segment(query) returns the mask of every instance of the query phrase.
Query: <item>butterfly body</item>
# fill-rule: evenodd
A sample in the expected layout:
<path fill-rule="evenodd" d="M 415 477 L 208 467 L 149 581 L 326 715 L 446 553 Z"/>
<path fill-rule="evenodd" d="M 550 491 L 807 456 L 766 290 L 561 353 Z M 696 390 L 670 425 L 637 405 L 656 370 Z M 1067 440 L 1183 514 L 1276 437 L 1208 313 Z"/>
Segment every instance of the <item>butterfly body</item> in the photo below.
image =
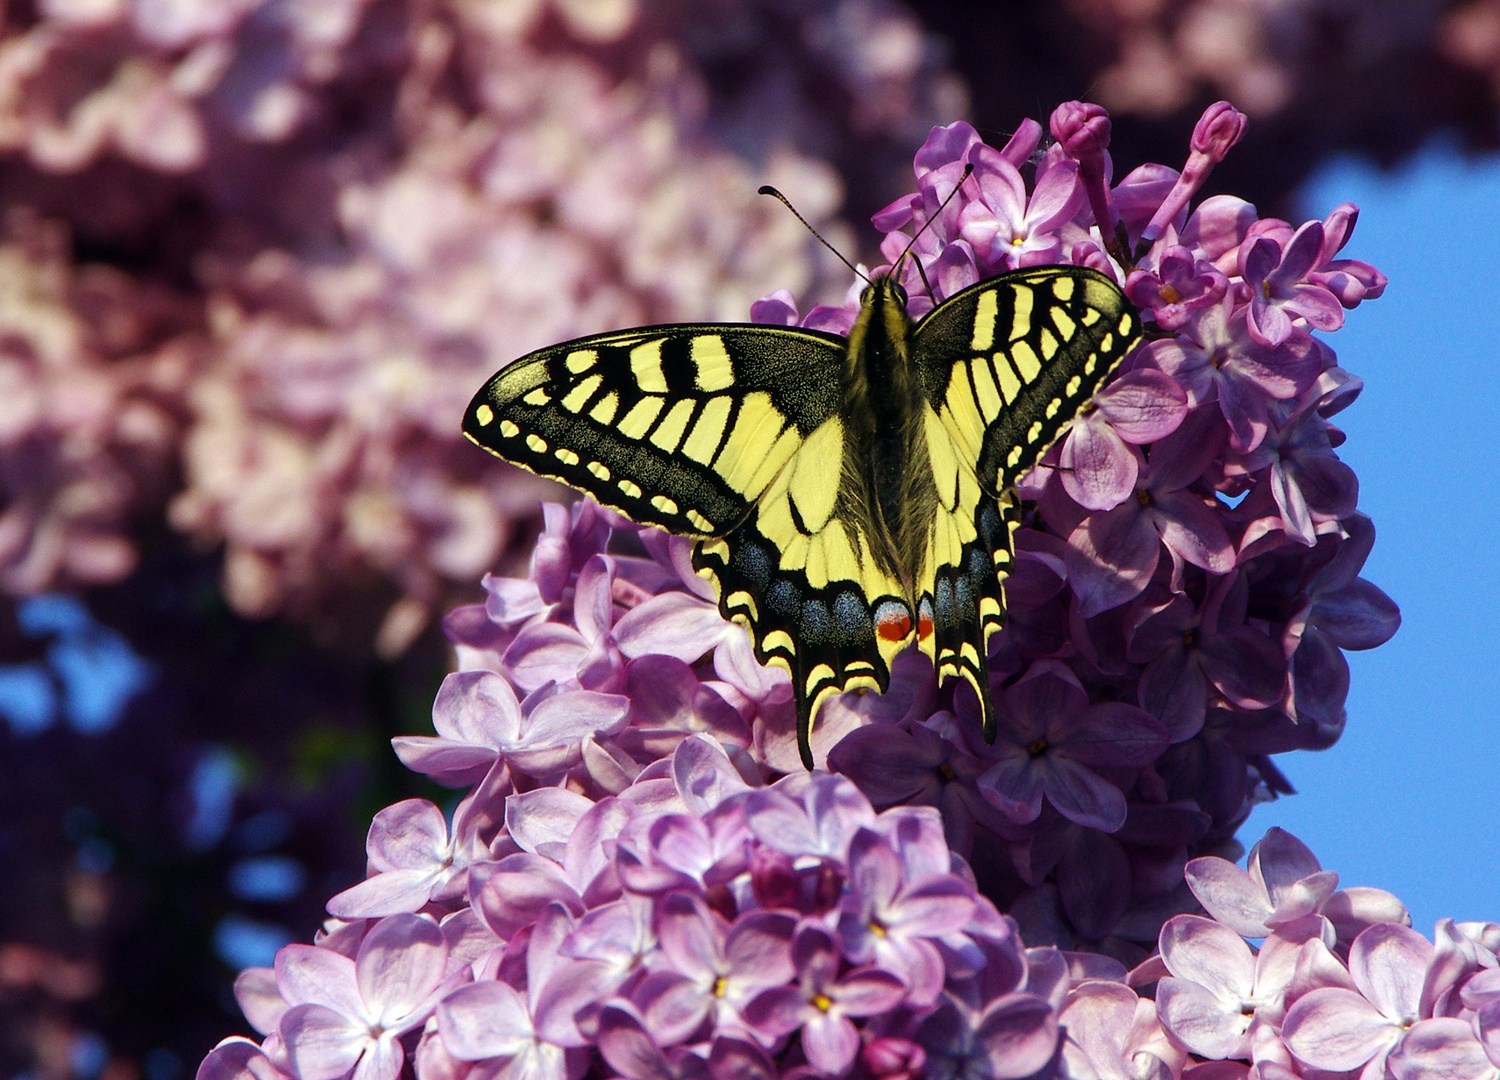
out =
<path fill-rule="evenodd" d="M 987 676 L 987 641 L 1004 622 L 1003 578 L 1010 570 L 1019 511 L 1012 487 L 1083 407 L 1139 338 L 1139 319 L 1113 282 L 1089 269 L 1058 267 L 1015 271 L 960 291 L 914 325 L 899 284 L 879 276 L 870 284 L 849 338 L 796 328 L 728 324 L 650 327 L 581 339 L 538 351 L 501 370 L 476 396 L 465 417 L 465 435 L 515 464 L 570 484 L 635 520 L 694 537 L 693 567 L 714 585 L 721 612 L 750 630 L 759 659 L 786 669 L 792 678 L 803 761 L 811 768 L 810 728 L 823 701 L 850 688 L 886 689 L 893 658 L 913 642 L 934 661 L 939 679 L 963 678 L 979 695 L 989 735 L 994 731 Z"/>
<path fill-rule="evenodd" d="M 922 419 L 926 396 L 907 347 L 913 325 L 905 310 L 906 297 L 900 286 L 887 277 L 875 278 L 849 336 L 843 374 L 842 393 L 847 436 L 844 460 L 860 471 L 848 481 L 868 493 L 871 515 L 868 526 L 881 534 L 883 542 L 876 556 L 885 556 L 886 568 L 907 587 L 910 600 L 923 533 L 935 496 Z"/>

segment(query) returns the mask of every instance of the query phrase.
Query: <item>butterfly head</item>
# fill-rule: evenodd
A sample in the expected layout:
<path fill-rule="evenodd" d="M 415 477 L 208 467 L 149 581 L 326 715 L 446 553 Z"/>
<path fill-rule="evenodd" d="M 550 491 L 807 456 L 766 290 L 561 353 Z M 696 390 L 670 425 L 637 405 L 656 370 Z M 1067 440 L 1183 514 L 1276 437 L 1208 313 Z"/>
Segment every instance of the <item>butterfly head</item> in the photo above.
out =
<path fill-rule="evenodd" d="M 877 354 L 887 357 L 885 368 L 898 357 L 905 357 L 912 321 L 907 312 L 908 294 L 892 272 L 873 276 L 861 294 L 861 310 L 850 333 L 850 355 L 871 358 Z"/>
<path fill-rule="evenodd" d="M 892 304 L 904 310 L 908 302 L 908 295 L 905 289 L 896 279 L 894 267 L 889 273 L 878 275 L 870 279 L 869 283 L 861 294 L 861 307 L 871 307 L 878 310 Z"/>

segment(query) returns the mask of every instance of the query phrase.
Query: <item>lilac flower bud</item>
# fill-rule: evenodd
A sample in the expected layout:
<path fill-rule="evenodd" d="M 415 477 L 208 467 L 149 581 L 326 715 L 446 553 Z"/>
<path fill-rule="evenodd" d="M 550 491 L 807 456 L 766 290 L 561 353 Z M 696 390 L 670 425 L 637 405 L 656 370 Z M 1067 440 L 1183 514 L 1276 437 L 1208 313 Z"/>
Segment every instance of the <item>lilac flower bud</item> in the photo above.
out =
<path fill-rule="evenodd" d="M 1191 197 L 1202 187 L 1212 169 L 1241 138 L 1248 118 L 1224 100 L 1212 105 L 1203 113 L 1194 130 L 1189 158 L 1178 181 L 1157 210 L 1141 235 L 1142 243 L 1153 243 L 1161 236 L 1167 225 L 1177 219 L 1185 210 Z"/>
<path fill-rule="evenodd" d="M 1107 247 L 1113 243 L 1117 218 L 1106 179 L 1107 148 L 1110 140 L 1111 125 L 1107 112 L 1100 106 L 1071 100 L 1059 106 L 1053 112 L 1049 122 L 1050 130 L 1066 154 L 1078 163 L 1080 183 L 1085 192 L 1095 221 Z"/>
<path fill-rule="evenodd" d="M 924 1075 L 927 1054 L 920 1046 L 905 1039 L 884 1036 L 868 1044 L 861 1050 L 859 1060 L 871 1076 L 880 1080 L 917 1080 Z"/>
<path fill-rule="evenodd" d="M 763 845 L 758 846 L 750 861 L 751 885 L 755 899 L 761 907 L 799 909 L 802 892 L 792 858 L 784 853 Z"/>
<path fill-rule="evenodd" d="M 1209 106 L 1202 115 L 1196 125 L 1191 138 L 1190 146 L 1193 153 L 1207 156 L 1215 162 L 1222 161 L 1227 153 L 1242 137 L 1248 118 L 1226 101 L 1219 101 Z"/>
<path fill-rule="evenodd" d="M 1052 113 L 1049 122 L 1051 133 L 1066 153 L 1084 168 L 1098 168 L 1102 171 L 1104 154 L 1109 144 L 1111 133 L 1111 124 L 1107 111 L 1100 106 L 1079 101 L 1061 103 Z"/>

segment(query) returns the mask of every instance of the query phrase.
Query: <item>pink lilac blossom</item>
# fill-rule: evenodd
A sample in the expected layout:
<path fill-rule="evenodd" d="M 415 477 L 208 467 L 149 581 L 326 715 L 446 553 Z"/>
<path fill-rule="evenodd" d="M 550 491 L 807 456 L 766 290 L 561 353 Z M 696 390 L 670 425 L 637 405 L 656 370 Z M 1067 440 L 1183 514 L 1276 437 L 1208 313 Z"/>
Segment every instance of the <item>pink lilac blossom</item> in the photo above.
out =
<path fill-rule="evenodd" d="M 1203 96 L 1223 94 L 1255 118 L 1287 117 L 1329 103 L 1327 93 L 1312 86 L 1330 63 L 1346 64 L 1369 78 L 1356 92 L 1362 97 L 1379 95 L 1378 81 L 1389 80 L 1401 57 L 1421 54 L 1420 65 L 1433 64 L 1431 41 L 1451 60 L 1487 73 L 1494 65 L 1494 4 L 1481 0 L 1454 8 L 1428 0 L 1351 7 L 1334 0 L 1290 0 L 1270 6 L 1255 0 L 1192 0 L 1170 4 L 1132 0 L 1068 0 L 1066 6 L 1111 60 L 1097 73 L 1098 99 L 1117 113 L 1158 116 L 1184 111 Z M 1337 26 L 1336 44 L 1326 31 Z"/>
<path fill-rule="evenodd" d="M 331 924 L 317 945 L 287 945 L 271 969 L 250 969 L 236 983 L 237 997 L 265 1040 L 226 1039 L 201 1064 L 199 1080 L 392 1078 L 409 1059 L 420 1079 L 471 1073 L 576 1080 L 603 1064 L 620 1077 L 1077 1077 L 1267 1076 L 1319 1080 L 1333 1073 L 1397 1080 L 1491 1080 L 1500 1010 L 1500 924 L 1439 922 L 1433 942 L 1414 931 L 1398 898 L 1368 886 L 1344 889 L 1294 837 L 1274 828 L 1250 851 L 1248 872 L 1215 855 L 1189 862 L 1187 878 L 1207 915 L 1177 914 L 1162 924 L 1154 953 L 1132 970 L 1096 954 L 1023 947 L 1015 923 L 974 890 L 972 874 L 935 834 L 934 812 L 902 807 L 876 814 L 844 778 L 818 773 L 790 775 L 759 791 L 802 805 L 824 825 L 827 841 L 782 841 L 807 853 L 768 870 L 745 819 L 753 789 L 743 786 L 714 805 L 710 815 L 733 820 L 747 843 L 725 880 L 639 892 L 622 871 L 646 832 L 679 828 L 670 803 L 687 797 L 676 780 L 615 814 L 613 854 L 595 879 L 607 881 L 583 917 L 554 900 L 505 935 L 473 919 L 462 895 L 416 913 Z M 932 977 L 857 944 L 904 925 L 896 948 L 928 953 Z M 903 897 L 904 915 L 860 898 L 870 890 Z M 699 735 L 700 752 L 722 758 L 723 748 Z"/>
<path fill-rule="evenodd" d="M 1394 633 L 1400 616 L 1382 592 L 1356 576 L 1374 537 L 1337 462 L 1328 416 L 1351 401 L 1353 383 L 1288 303 L 1289 336 L 1275 347 L 1254 340 L 1240 253 L 1296 232 L 1222 198 L 1191 210 L 1171 169 L 1140 168 L 1111 190 L 1105 116 L 1072 104 L 1054 122 L 1080 130 L 1041 158 L 1045 201 L 1014 188 L 1041 135 L 1035 124 L 995 152 L 962 123 L 935 130 L 917 158 L 919 193 L 881 212 L 891 254 L 932 221 L 914 250 L 935 290 L 903 266 L 915 310 L 1043 249 L 1130 277 L 1109 253 L 1139 251 L 1143 266 L 1178 265 L 1138 295 L 1154 329 L 1071 435 L 1021 486 L 1029 505 L 1008 594 L 1011 621 L 991 648 L 999 737 L 986 745 L 972 693 L 937 689 L 930 663 L 914 652 L 898 659 L 887 693 L 851 693 L 828 707 L 811 739 L 817 770 L 799 768 L 788 676 L 755 663 L 746 630 L 725 621 L 689 562 L 690 541 L 637 526 L 589 501 L 549 508 L 525 578 L 485 577 L 487 601 L 453 610 L 443 624 L 459 660 L 433 705 L 435 735 L 395 739 L 402 761 L 439 784 L 468 790 L 449 821 L 435 804 L 412 799 L 382 811 L 369 831 L 367 879 L 335 897 L 319 944 L 283 949 L 275 975 L 242 978 L 244 1008 L 266 1038 L 257 1057 L 243 1041 L 225 1042 L 204 1064 L 203 1080 L 281 1072 L 300 1080 L 385 1077 L 409 1058 L 421 1080 L 474 1075 L 576 1080 L 595 1069 L 626 1077 L 980 1077 L 1282 1074 L 1315 1080 L 1361 1067 L 1404 1080 L 1491 1058 L 1500 1014 L 1495 930 L 1440 924 L 1436 945 L 1413 933 L 1401 902 L 1376 888 L 1343 889 L 1300 842 L 1273 829 L 1240 868 L 1220 857 L 1253 805 L 1287 789 L 1269 754 L 1329 744 L 1343 723 L 1343 648 L 1372 648 Z M 1225 356 L 1299 344 L 1297 374 L 1233 383 L 1237 412 L 1268 419 L 1259 439 L 1237 441 L 1217 384 L 1186 384 L 1156 357 L 1212 310 Z M 787 292 L 754 306 L 767 322 L 837 325 L 852 307 L 815 309 L 803 321 Z M 1298 466 L 1283 432 L 1299 424 L 1325 434 Z M 1219 105 L 1209 118 L 1224 151 L 1242 126 Z M 1140 239 L 1167 197 L 1182 200 L 1154 243 Z M 1175 288 L 1188 268 L 1209 281 L 1196 308 Z M 967 182 L 941 214 L 967 163 L 984 160 L 990 184 Z M 1329 265 L 1323 240 L 1302 272 Z"/>

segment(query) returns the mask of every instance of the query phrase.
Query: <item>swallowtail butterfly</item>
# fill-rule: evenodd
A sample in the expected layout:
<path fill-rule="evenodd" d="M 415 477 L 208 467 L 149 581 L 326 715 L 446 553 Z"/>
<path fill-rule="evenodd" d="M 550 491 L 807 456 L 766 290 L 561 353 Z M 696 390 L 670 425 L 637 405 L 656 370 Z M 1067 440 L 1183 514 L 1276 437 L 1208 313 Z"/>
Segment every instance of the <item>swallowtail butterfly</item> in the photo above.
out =
<path fill-rule="evenodd" d="M 790 672 L 804 764 L 813 767 L 809 734 L 827 698 L 853 688 L 886 689 L 893 658 L 914 642 L 934 663 L 940 680 L 963 678 L 978 692 L 989 739 L 995 730 L 987 673 L 987 642 L 1006 619 L 1002 582 L 1012 566 L 1019 507 L 1014 487 L 1099 389 L 1140 337 L 1140 318 L 1113 281 L 1089 268 L 1062 266 L 1012 271 L 963 289 L 913 324 L 903 288 L 888 275 L 870 282 L 848 339 L 814 330 L 747 324 L 666 325 L 602 334 L 541 349 L 506 366 L 479 391 L 466 412 L 462 430 L 476 444 L 532 472 L 560 480 L 634 520 L 694 538 L 692 566 L 713 585 L 722 614 L 748 628 L 760 660 Z"/>

